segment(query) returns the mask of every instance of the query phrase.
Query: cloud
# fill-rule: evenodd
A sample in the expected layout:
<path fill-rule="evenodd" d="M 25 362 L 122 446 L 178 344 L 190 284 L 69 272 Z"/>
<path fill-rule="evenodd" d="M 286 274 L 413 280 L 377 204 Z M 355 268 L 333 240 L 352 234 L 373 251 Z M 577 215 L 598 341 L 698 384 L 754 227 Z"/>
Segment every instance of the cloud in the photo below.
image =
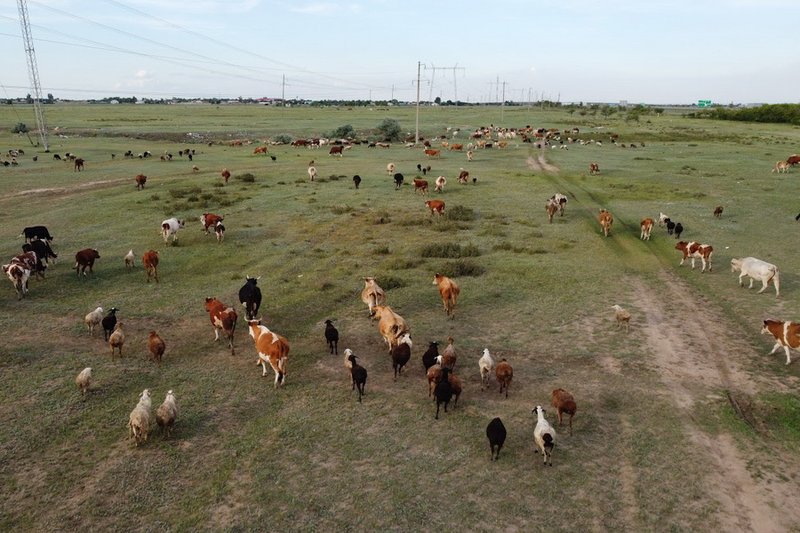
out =
<path fill-rule="evenodd" d="M 291 12 L 308 15 L 329 15 L 342 12 L 343 11 L 351 13 L 360 13 L 362 10 L 361 5 L 357 4 L 341 4 L 333 2 L 316 2 L 303 5 L 294 5 L 289 8 Z"/>

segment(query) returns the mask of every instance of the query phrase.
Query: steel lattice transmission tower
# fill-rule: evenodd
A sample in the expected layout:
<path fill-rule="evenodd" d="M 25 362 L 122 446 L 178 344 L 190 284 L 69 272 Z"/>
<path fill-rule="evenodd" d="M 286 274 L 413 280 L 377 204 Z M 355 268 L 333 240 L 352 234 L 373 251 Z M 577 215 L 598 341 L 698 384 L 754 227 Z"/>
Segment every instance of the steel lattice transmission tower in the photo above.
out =
<path fill-rule="evenodd" d="M 47 127 L 41 103 L 41 87 L 38 74 L 38 70 L 30 27 L 28 12 L 26 0 L 18 0 L 18 7 L 20 15 L 20 22 L 23 36 L 30 82 L 32 87 L 34 108 L 40 140 L 46 152 L 49 151 L 47 136 Z"/>

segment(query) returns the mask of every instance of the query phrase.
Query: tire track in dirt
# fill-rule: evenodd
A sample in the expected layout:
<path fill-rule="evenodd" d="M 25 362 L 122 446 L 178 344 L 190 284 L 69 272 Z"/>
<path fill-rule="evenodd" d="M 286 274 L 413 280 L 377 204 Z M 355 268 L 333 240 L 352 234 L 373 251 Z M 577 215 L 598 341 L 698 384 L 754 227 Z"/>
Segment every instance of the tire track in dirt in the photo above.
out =
<path fill-rule="evenodd" d="M 61 195 L 82 192 L 88 190 L 103 188 L 130 182 L 131 178 L 121 178 L 112 180 L 103 180 L 77 184 L 66 187 L 45 188 L 25 190 L 4 195 L 0 198 L 5 199 L 35 195 L 37 196 L 46 195 Z"/>
<path fill-rule="evenodd" d="M 631 280 L 638 307 L 644 315 L 642 328 L 647 344 L 647 352 L 677 407 L 685 412 L 685 429 L 691 443 L 700 450 L 711 467 L 705 481 L 708 495 L 721 503 L 717 517 L 723 531 L 786 531 L 800 523 L 800 512 L 796 504 L 796 487 L 771 473 L 754 478 L 749 469 L 753 464 L 753 457 L 744 457 L 731 436 L 725 434 L 713 435 L 706 433 L 692 413 L 709 401 L 709 392 L 722 389 L 752 394 L 759 390 L 777 390 L 782 386 L 774 380 L 747 372 L 740 363 L 741 358 L 753 355 L 753 348 L 729 333 L 737 329 L 729 324 L 712 306 L 670 271 L 662 271 L 659 276 L 661 294 L 657 294 L 640 280 Z M 785 464 L 786 470 L 798 468 L 796 459 L 780 456 L 765 443 L 759 447 L 763 457 L 774 457 Z"/>

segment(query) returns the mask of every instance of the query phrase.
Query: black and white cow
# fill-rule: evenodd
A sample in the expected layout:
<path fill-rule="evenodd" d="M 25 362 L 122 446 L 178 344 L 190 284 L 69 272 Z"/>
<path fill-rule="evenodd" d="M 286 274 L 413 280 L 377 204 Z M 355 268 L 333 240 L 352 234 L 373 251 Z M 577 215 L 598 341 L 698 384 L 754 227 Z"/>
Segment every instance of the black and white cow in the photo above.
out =
<path fill-rule="evenodd" d="M 36 253 L 38 259 L 47 263 L 49 263 L 51 258 L 53 259 L 53 263 L 55 264 L 58 256 L 52 249 L 48 241 L 46 240 L 35 239 L 21 246 L 24 252 L 32 251 Z"/>
<path fill-rule="evenodd" d="M 41 239 L 49 241 L 53 241 L 53 237 L 49 233 L 47 227 L 43 226 L 33 226 L 24 228 L 21 236 L 25 237 L 26 242 L 35 239 Z"/>

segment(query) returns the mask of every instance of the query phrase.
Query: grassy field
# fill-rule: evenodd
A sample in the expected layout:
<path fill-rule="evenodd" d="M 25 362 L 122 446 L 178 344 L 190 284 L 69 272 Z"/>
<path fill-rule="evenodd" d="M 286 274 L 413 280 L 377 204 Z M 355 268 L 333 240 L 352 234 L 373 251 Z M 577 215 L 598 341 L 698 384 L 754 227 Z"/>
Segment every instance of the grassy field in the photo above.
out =
<path fill-rule="evenodd" d="M 793 243 L 797 172 L 771 174 L 774 162 L 800 150 L 800 128 L 693 120 L 672 113 L 631 122 L 533 108 L 427 108 L 421 113 L 421 132 L 427 139 L 461 127 L 460 141 L 477 126 L 581 128 L 580 138 L 601 140 L 604 144 L 540 150 L 516 140 L 505 150 L 477 150 L 474 162 L 444 149 L 441 160 L 425 161 L 420 149 L 353 147 L 339 160 L 320 150 L 270 146 L 275 161 L 227 141 L 246 138 L 257 143 L 276 135 L 323 136 L 347 123 L 366 138 L 387 117 L 413 133 L 414 109 L 289 109 L 248 106 L 62 105 L 46 107 L 53 153 L 73 152 L 87 160 L 82 173 L 8 132 L 18 122 L 34 122 L 30 108 L 0 106 L 0 148 L 24 148 L 17 167 L 0 167 L 0 249 L 6 259 L 20 252 L 22 227 L 47 224 L 60 260 L 19 302 L 8 280 L 0 285 L 0 491 L 0 530 L 90 530 L 533 531 L 797 530 L 800 512 L 791 502 L 800 485 L 798 363 L 785 367 L 783 353 L 767 356 L 773 340 L 759 335 L 762 318 L 800 318 L 800 260 Z M 287 385 L 277 391 L 255 364 L 255 351 L 242 320 L 237 328 L 235 357 L 215 337 L 202 303 L 208 295 L 238 307 L 237 292 L 247 276 L 261 276 L 263 321 L 291 342 Z M 359 297 L 363 276 L 375 276 L 388 293 L 388 304 L 408 320 L 414 342 L 412 361 L 395 383 L 382 339 Z M 435 421 L 420 358 L 429 341 L 455 337 L 464 392 L 457 407 Z M 555 386 L 572 391 L 579 405 L 572 436 L 560 430 L 551 469 L 533 451 L 534 405 L 546 406 Z M 143 388 L 150 388 L 155 408 L 172 388 L 181 410 L 173 437 L 164 441 L 156 431 L 140 449 L 127 440 L 127 418 Z M 675 240 L 656 227 L 651 242 L 639 241 L 639 220 L 663 211 L 685 225 L 684 239 L 714 244 L 713 274 L 679 268 Z M 420 163 L 449 179 L 441 198 L 452 215 L 435 221 L 409 184 L 397 192 L 385 166 L 393 161 L 409 182 Z M 781 297 L 739 288 L 728 261 L 750 255 L 775 263 L 782 269 Z M 112 359 L 102 337 L 87 335 L 82 316 L 98 306 L 117 307 L 126 333 L 124 357 Z M 322 331 L 329 317 L 341 332 L 340 353 L 349 346 L 369 371 L 365 401 L 358 405 L 340 356 L 329 356 Z M 515 374 L 508 399 L 480 387 L 477 361 L 484 347 L 513 364 Z M 453 276 L 463 289 L 454 320 L 447 320 L 432 280 L 435 271 Z M 494 415 L 502 418 L 510 434 L 498 462 L 491 464 L 484 430 Z M 88 279 L 77 279 L 71 261 L 77 249 L 96 247 L 102 255 Z M 176 246 L 165 246 L 157 231 L 161 220 L 173 216 L 188 219 Z M 203 234 L 198 217 L 205 212 L 225 214 L 225 243 Z M 160 284 L 146 283 L 139 259 L 148 248 L 160 251 Z M 148 331 L 157 330 L 168 346 L 161 368 L 146 360 Z M 543 204 L 555 191 L 569 195 L 566 214 L 548 225 Z M 82 402 L 73 378 L 90 365 L 96 380 L 87 400 Z M 617 330 L 610 306 L 617 302 L 633 312 L 631 332 Z M 615 214 L 612 235 L 604 239 L 595 218 L 600 206 Z M 122 258 L 130 248 L 137 254 L 137 269 L 127 272 Z M 153 152 L 153 159 L 123 159 L 125 150 Z M 460 186 L 455 178 L 462 166 L 478 181 Z M 618 148 L 608 141 L 612 132 L 638 148 Z M 133 177 L 141 172 L 149 177 L 144 191 L 135 190 Z M 541 156 L 559 172 L 532 170 Z M 196 149 L 193 162 L 176 155 L 184 147 Z M 305 173 L 311 159 L 319 171 L 315 183 Z M 234 176 L 224 187 L 219 173 L 225 166 Z M 592 161 L 600 163 L 600 176 L 587 174 Z M 436 254 L 457 243 L 462 253 Z M 359 191 L 352 186 L 354 173 L 364 178 Z M 716 205 L 726 208 L 720 220 L 711 215 Z M 170 163 L 158 159 L 166 150 L 176 156 Z M 727 392 L 744 412 L 736 414 Z"/>

